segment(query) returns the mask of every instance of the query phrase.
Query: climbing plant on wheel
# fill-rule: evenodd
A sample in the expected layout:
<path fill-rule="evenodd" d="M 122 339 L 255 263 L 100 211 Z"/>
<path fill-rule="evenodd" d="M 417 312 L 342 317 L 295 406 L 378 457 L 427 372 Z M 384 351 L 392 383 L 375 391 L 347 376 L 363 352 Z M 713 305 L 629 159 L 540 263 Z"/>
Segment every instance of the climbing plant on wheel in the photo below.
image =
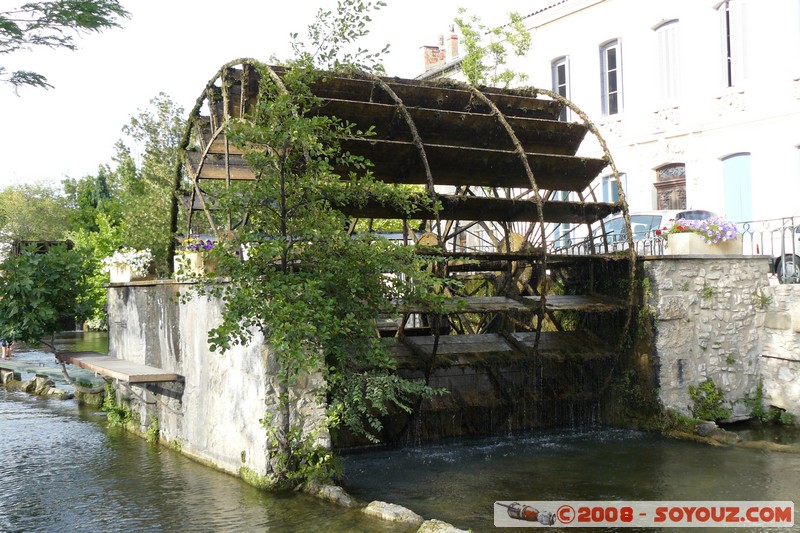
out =
<path fill-rule="evenodd" d="M 313 112 L 320 102 L 308 88 L 326 70 L 356 64 L 361 70 L 378 56 L 364 52 L 341 56 L 341 47 L 367 32 L 359 14 L 379 6 L 355 1 L 342 1 L 336 19 L 323 12 L 309 30 L 311 54 L 297 42 L 298 59 L 285 64 L 286 71 L 279 79 L 265 66 L 260 67 L 259 97 L 249 116 L 231 120 L 226 132 L 228 141 L 242 152 L 256 179 L 215 190 L 215 214 L 222 219 L 247 214 L 245 223 L 220 235 L 211 253 L 228 283 L 202 285 L 200 290 L 216 292 L 225 302 L 221 324 L 208 333 L 212 349 L 220 351 L 249 342 L 255 332 L 261 332 L 278 361 L 279 407 L 268 413 L 264 421 L 271 438 L 271 469 L 277 481 L 291 483 L 305 478 L 331 476 L 330 455 L 300 430 L 301 424 L 288 398 L 299 377 L 319 371 L 324 377 L 329 427 L 342 427 L 375 441 L 382 431 L 381 417 L 393 409 L 409 410 L 419 399 L 436 393 L 424 381 L 404 379 L 395 373 L 395 361 L 384 349 L 377 335 L 375 317 L 392 311 L 392 300 L 432 302 L 441 297 L 443 283 L 409 247 L 399 246 L 373 234 L 349 235 L 347 217 L 335 207 L 372 198 L 409 212 L 421 200 L 407 191 L 376 181 L 369 171 L 370 162 L 340 149 L 340 138 L 371 135 L 369 131 L 357 131 L 351 124 Z M 240 260 L 235 251 L 246 252 L 247 260 Z"/>

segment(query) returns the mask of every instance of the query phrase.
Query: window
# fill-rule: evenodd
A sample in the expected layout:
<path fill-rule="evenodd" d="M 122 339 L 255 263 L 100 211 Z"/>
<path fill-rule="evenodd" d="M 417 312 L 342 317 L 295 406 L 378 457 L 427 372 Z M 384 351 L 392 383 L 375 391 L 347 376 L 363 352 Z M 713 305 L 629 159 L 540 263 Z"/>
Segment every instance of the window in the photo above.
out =
<path fill-rule="evenodd" d="M 556 225 L 553 234 L 553 239 L 557 247 L 563 247 L 565 248 L 571 246 L 572 242 L 572 232 L 573 226 L 569 223 L 561 223 Z M 570 201 L 570 191 L 560 191 L 555 193 L 558 201 Z"/>
<path fill-rule="evenodd" d="M 657 63 L 659 71 L 659 82 L 658 93 L 661 101 L 669 101 L 677 99 L 680 95 L 680 84 L 679 43 L 678 20 L 672 20 L 659 25 L 655 30 L 657 38 L 658 54 Z"/>
<path fill-rule="evenodd" d="M 621 63 L 620 44 L 617 39 L 606 44 L 601 47 L 601 63 L 602 113 L 605 115 L 613 115 L 622 112 L 622 78 Z"/>
<path fill-rule="evenodd" d="M 746 78 L 745 22 L 746 18 L 744 0 L 727 0 L 718 6 L 719 15 L 722 57 L 723 82 L 726 87 L 733 87 L 743 82 Z"/>
<path fill-rule="evenodd" d="M 612 203 L 619 200 L 619 191 L 613 174 L 604 176 L 601 179 L 601 201 L 607 203 Z M 619 173 L 620 181 L 624 191 L 626 187 L 626 175 L 623 173 Z"/>
<path fill-rule="evenodd" d="M 684 163 L 674 163 L 665 165 L 657 169 L 657 180 L 662 181 L 679 180 L 681 179 L 685 181 L 686 172 Z"/>
<path fill-rule="evenodd" d="M 551 63 L 552 82 L 552 91 L 566 98 L 569 98 L 569 78 L 568 59 L 566 56 L 556 60 Z M 559 115 L 558 120 L 562 121 L 566 121 L 569 119 L 568 108 L 564 106 Z"/>
<path fill-rule="evenodd" d="M 741 153 L 732 155 L 722 159 L 722 164 L 724 197 L 725 217 L 734 222 L 752 221 L 752 187 L 750 153 Z"/>

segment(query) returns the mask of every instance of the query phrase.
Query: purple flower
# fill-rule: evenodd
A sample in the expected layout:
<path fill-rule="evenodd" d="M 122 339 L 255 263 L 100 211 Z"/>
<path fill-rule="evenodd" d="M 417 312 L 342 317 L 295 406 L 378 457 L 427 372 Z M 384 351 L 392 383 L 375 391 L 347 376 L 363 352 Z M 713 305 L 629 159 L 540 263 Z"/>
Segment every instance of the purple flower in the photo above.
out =
<path fill-rule="evenodd" d="M 711 218 L 704 220 L 686 220 L 682 219 L 678 220 L 669 228 L 665 228 L 662 234 L 666 233 L 667 236 L 672 233 L 692 232 L 697 233 L 704 237 L 705 243 L 710 244 L 717 243 L 731 239 L 735 239 L 738 232 L 735 224 L 720 218 Z"/>
<path fill-rule="evenodd" d="M 185 251 L 192 252 L 209 251 L 213 249 L 215 242 L 211 239 L 205 240 L 190 236 L 184 240 L 183 244 L 183 248 Z"/>

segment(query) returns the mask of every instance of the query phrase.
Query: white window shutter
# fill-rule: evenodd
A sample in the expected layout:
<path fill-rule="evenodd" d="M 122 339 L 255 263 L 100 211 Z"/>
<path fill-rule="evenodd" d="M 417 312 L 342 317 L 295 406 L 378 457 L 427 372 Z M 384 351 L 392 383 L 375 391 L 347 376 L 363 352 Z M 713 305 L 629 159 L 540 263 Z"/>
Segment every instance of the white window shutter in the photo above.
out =
<path fill-rule="evenodd" d="M 731 47 L 732 65 L 732 83 L 734 86 L 742 84 L 747 79 L 748 63 L 748 50 L 746 44 L 747 30 L 746 32 L 747 9 L 747 2 L 744 0 L 735 0 L 730 2 Z"/>

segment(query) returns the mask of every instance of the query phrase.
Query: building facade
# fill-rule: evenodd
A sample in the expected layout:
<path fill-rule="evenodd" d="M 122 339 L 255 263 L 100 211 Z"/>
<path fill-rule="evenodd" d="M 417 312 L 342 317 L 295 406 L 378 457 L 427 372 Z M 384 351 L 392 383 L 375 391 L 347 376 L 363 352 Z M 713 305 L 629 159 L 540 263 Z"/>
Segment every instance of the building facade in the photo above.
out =
<path fill-rule="evenodd" d="M 526 17 L 533 41 L 531 52 L 514 67 L 528 73 L 530 85 L 552 89 L 576 103 L 599 128 L 623 177 L 625 195 L 632 211 L 689 208 L 710 210 L 737 222 L 800 215 L 796 192 L 800 192 L 800 0 L 563 0 Z M 612 176 L 601 176 L 594 185 L 599 200 L 612 201 L 619 197 Z M 581 154 L 589 156 L 602 156 L 597 143 L 586 142 Z M 562 118 L 575 119 L 568 111 Z"/>

